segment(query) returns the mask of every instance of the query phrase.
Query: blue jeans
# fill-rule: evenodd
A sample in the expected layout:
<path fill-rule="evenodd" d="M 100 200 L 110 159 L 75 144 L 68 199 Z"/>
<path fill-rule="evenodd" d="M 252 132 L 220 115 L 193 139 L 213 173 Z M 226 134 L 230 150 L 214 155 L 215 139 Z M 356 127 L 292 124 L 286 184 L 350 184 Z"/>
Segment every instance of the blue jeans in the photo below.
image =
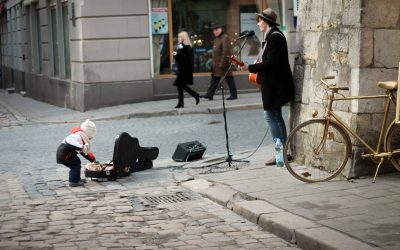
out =
<path fill-rule="evenodd" d="M 81 178 L 80 179 L 81 166 L 81 162 L 78 156 L 74 155 L 76 156 L 72 157 L 71 161 L 67 162 L 69 163 L 64 165 L 70 168 L 69 175 L 69 182 L 77 183 L 79 182 Z"/>
<path fill-rule="evenodd" d="M 282 108 L 278 108 L 280 109 L 272 110 L 265 110 L 264 113 L 265 120 L 271 131 L 272 137 L 274 140 L 274 143 L 278 137 L 284 145 L 285 142 L 287 137 L 287 133 L 285 124 L 282 115 Z"/>

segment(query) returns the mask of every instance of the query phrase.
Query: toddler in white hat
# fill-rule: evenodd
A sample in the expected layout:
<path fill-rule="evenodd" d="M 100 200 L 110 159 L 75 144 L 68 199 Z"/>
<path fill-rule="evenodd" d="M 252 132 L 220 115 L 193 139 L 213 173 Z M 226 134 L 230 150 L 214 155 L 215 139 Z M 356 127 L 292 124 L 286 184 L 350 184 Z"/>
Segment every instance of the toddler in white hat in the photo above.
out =
<path fill-rule="evenodd" d="M 93 139 L 96 134 L 96 127 L 94 123 L 88 119 L 79 126 L 72 128 L 69 135 L 63 140 L 57 150 L 56 158 L 58 164 L 62 164 L 69 168 L 70 168 L 69 177 L 69 184 L 71 187 L 84 186 L 86 180 L 80 178 L 81 166 L 81 162 L 77 154 L 80 153 L 84 157 L 91 162 L 97 161 L 92 151 L 92 146 L 91 139 Z"/>

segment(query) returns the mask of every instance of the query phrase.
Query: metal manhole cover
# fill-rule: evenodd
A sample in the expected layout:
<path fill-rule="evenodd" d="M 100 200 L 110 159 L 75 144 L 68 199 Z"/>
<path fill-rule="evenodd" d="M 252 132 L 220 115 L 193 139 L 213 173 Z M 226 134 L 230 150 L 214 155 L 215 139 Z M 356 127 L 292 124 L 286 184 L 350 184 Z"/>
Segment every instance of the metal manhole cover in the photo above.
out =
<path fill-rule="evenodd" d="M 172 204 L 181 202 L 190 201 L 194 199 L 194 197 L 188 193 L 184 192 L 176 192 L 178 193 L 171 194 L 152 196 L 137 196 L 129 197 L 128 199 L 132 205 L 134 207 L 142 209 L 149 208 L 153 208 L 159 205 L 166 204 Z"/>

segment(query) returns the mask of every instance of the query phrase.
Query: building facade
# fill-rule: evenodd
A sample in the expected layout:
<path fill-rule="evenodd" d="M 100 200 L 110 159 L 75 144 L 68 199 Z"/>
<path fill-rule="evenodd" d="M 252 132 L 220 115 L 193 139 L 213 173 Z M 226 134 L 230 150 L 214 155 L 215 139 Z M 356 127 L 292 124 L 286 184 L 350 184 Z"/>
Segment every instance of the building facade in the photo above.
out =
<path fill-rule="evenodd" d="M 191 36 L 195 53 L 195 90 L 205 91 L 209 82 L 212 62 L 211 54 L 213 37 L 211 30 L 206 27 L 213 21 L 221 22 L 232 41 L 250 29 L 257 31 L 257 36 L 252 37 L 245 46 L 241 60 L 253 60 L 259 51 L 262 37 L 257 28 L 254 14 L 269 6 L 278 10 L 280 23 L 285 27 L 285 12 L 293 16 L 293 0 L 247 0 L 225 1 L 203 0 L 199 1 L 189 0 L 12 0 L 2 2 L 1 19 L 1 45 L 2 77 L 1 88 L 14 87 L 17 92 L 23 91 L 29 97 L 56 105 L 82 111 L 113 105 L 172 97 L 177 94 L 173 84 L 175 77 L 171 72 L 173 61 L 172 55 L 179 31 L 186 30 Z M 239 89 L 245 90 L 254 88 L 247 82 L 247 74 L 236 71 L 235 77 Z M 232 44 L 234 52 L 241 46 L 241 41 Z M 291 20 L 287 30 L 294 29 Z"/>

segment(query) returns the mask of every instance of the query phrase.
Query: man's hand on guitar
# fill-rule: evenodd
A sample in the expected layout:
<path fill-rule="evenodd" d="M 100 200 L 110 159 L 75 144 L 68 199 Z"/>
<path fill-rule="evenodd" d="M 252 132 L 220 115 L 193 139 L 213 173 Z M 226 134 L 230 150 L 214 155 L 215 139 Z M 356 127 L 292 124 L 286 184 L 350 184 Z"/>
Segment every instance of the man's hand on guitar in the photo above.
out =
<path fill-rule="evenodd" d="M 244 64 L 241 68 L 240 66 L 240 70 L 248 70 L 248 66 L 250 66 L 246 63 L 244 63 Z"/>
<path fill-rule="evenodd" d="M 229 57 L 229 60 L 233 63 L 237 65 L 238 65 L 240 70 L 248 70 L 248 64 L 243 62 L 239 60 L 234 56 L 233 55 Z"/>

